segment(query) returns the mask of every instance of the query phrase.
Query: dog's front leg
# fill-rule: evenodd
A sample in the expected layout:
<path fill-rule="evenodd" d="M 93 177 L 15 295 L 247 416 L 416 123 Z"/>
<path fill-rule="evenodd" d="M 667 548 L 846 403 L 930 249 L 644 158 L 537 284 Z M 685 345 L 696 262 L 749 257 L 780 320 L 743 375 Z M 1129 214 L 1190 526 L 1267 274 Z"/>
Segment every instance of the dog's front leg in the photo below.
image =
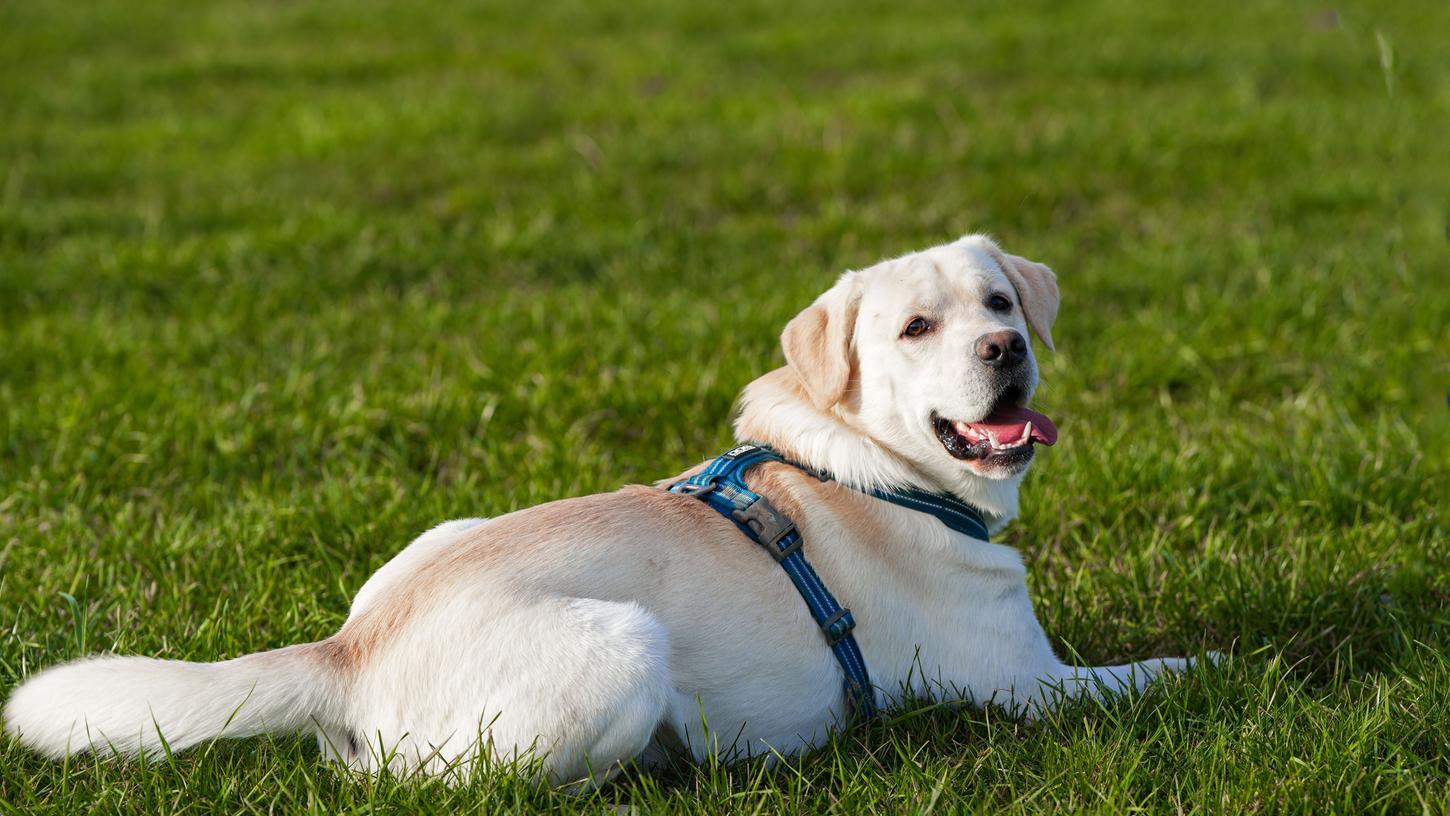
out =
<path fill-rule="evenodd" d="M 1079 698 L 1102 699 L 1143 691 L 1155 680 L 1165 675 L 1185 672 L 1195 665 L 1195 658 L 1158 658 L 1114 666 L 1092 667 L 1062 666 L 1056 676 L 1044 678 L 1042 682 L 1043 697 L 1036 701 L 1041 709 L 1049 709 L 1066 700 Z M 1216 662 L 1216 655 L 1210 655 L 1209 659 Z"/>

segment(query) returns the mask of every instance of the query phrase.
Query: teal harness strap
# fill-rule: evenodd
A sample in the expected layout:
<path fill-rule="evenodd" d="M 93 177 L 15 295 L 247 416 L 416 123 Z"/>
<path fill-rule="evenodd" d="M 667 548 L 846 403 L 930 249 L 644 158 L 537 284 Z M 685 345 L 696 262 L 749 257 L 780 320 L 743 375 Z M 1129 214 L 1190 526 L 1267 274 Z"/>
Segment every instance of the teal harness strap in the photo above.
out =
<path fill-rule="evenodd" d="M 798 590 L 845 674 L 845 693 L 851 713 L 870 718 L 877 713 L 875 695 L 863 657 L 852 633 L 856 625 L 850 611 L 839 604 L 801 552 L 802 538 L 793 521 L 775 509 L 765 497 L 748 489 L 743 476 L 753 466 L 767 462 L 783 462 L 825 481 L 832 477 L 787 459 L 769 447 L 745 443 L 712 460 L 703 471 L 670 487 L 670 492 L 698 498 L 729 519 L 749 538 L 764 548 L 780 564 Z M 988 525 L 981 511 L 951 496 L 926 492 L 912 487 L 893 490 L 874 489 L 861 492 L 918 512 L 929 513 L 949 528 L 983 541 L 990 541 Z"/>
<path fill-rule="evenodd" d="M 875 695 L 863 657 L 852 633 L 856 623 L 849 610 L 840 605 L 801 552 L 802 538 L 794 523 L 770 504 L 766 498 L 750 490 L 745 484 L 744 475 L 752 466 L 771 461 L 784 461 L 774 450 L 752 445 L 742 445 L 713 460 L 701 473 L 671 486 L 670 492 L 698 498 L 734 522 L 741 532 L 763 547 L 780 564 L 802 597 L 844 673 L 845 696 L 851 713 L 869 718 L 877 713 Z"/>
<path fill-rule="evenodd" d="M 872 489 L 860 491 L 879 499 L 913 510 L 934 516 L 948 528 L 986 542 L 990 542 L 990 532 L 985 517 L 979 509 L 948 494 L 931 493 L 917 488 L 908 487 L 893 489 Z M 758 448 L 771 451 L 782 461 L 815 476 L 823 481 L 833 480 L 832 475 L 786 458 L 765 444 Z"/>
<path fill-rule="evenodd" d="M 877 489 L 863 491 L 877 498 L 914 510 L 932 515 L 949 528 L 985 542 L 990 542 L 990 532 L 983 514 L 976 508 L 949 495 L 929 493 L 915 488 L 905 488 L 892 491 Z"/>

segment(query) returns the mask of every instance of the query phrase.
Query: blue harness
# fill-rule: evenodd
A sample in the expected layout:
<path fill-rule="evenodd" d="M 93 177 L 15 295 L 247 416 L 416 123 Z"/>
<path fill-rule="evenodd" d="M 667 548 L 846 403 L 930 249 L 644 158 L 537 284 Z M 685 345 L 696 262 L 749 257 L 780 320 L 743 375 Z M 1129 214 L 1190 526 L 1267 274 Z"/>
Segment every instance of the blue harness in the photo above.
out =
<path fill-rule="evenodd" d="M 846 698 L 851 713 L 870 719 L 877 713 L 875 694 L 864 659 L 852 633 L 856 623 L 849 610 L 839 604 L 801 552 L 803 539 L 793 521 L 773 507 L 766 498 L 748 489 L 743 476 L 751 467 L 767 462 L 784 462 L 824 480 L 830 478 L 798 463 L 790 462 L 770 448 L 745 443 L 721 455 L 699 473 L 670 487 L 670 492 L 698 498 L 735 523 L 742 533 L 766 549 L 783 568 L 801 595 L 844 672 Z M 921 512 L 930 513 L 952 529 L 985 541 L 989 532 L 980 511 L 952 497 L 908 488 L 900 491 L 870 490 L 869 495 Z"/>

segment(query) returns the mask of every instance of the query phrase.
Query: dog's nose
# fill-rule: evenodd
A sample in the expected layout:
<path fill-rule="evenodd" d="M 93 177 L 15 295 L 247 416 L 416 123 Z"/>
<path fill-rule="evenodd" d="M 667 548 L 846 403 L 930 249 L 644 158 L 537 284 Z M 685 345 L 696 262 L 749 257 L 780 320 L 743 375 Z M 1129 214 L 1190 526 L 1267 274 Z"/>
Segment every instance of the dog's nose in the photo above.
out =
<path fill-rule="evenodd" d="M 983 335 L 976 340 L 974 348 L 977 357 L 988 366 L 996 368 L 1009 368 L 1022 362 L 1027 357 L 1027 344 L 1025 338 L 1016 330 L 1004 330 Z"/>

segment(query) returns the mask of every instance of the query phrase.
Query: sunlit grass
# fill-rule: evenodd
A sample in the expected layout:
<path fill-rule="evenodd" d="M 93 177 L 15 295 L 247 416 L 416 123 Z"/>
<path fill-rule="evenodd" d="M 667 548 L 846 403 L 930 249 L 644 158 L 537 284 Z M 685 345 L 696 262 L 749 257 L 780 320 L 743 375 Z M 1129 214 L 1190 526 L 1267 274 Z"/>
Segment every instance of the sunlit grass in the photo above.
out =
<path fill-rule="evenodd" d="M 320 763 L 310 739 L 228 741 L 153 763 L 47 762 L 0 744 L 0 812 L 397 812 L 903 812 L 1444 812 L 1449 775 L 1450 413 L 1449 151 L 1450 12 L 1434 3 L 1227 6 L 874 4 L 700 5 L 324 3 L 19 3 L 0 4 L 0 692 L 43 665 L 103 650 L 209 660 L 328 635 L 365 577 L 431 524 L 664 477 L 729 446 L 729 407 L 743 384 L 779 362 L 778 330 L 841 270 L 980 230 L 1058 270 L 1065 297 L 1039 400 L 1064 431 L 1027 480 L 1023 518 L 1004 537 L 1026 554 L 1040 617 L 1065 654 L 1100 663 L 1220 648 L 1234 660 L 1116 706 L 1075 706 L 1039 724 L 925 704 L 844 736 L 784 768 L 752 763 L 629 776 L 597 793 L 573 798 L 498 773 L 460 786 L 350 777 Z"/>

